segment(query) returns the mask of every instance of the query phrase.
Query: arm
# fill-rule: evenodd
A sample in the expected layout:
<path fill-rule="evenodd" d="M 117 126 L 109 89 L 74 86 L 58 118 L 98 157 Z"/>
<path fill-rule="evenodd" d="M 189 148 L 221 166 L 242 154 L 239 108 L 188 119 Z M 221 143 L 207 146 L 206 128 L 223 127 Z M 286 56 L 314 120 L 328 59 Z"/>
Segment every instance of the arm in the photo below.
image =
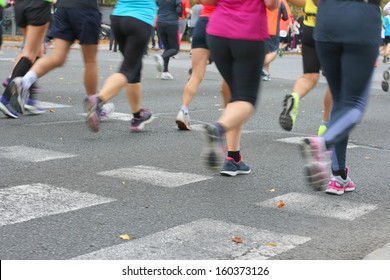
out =
<path fill-rule="evenodd" d="M 269 10 L 274 10 L 278 8 L 279 8 L 281 0 L 264 0 L 264 2 L 266 6 Z"/>
<path fill-rule="evenodd" d="M 289 19 L 286 7 L 282 1 L 280 7 L 281 18 L 283 21 L 287 21 Z"/>

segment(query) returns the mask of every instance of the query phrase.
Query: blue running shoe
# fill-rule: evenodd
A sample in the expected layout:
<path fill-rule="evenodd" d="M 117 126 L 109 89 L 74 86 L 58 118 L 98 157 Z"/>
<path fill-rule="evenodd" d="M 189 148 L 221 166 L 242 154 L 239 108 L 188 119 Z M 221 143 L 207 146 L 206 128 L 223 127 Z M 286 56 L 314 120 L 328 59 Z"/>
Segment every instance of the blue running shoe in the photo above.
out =
<path fill-rule="evenodd" d="M 242 174 L 249 174 L 251 171 L 250 167 L 242 161 L 242 159 L 241 158 L 239 162 L 236 162 L 233 158 L 229 157 L 226 157 L 224 164 L 221 171 L 220 172 L 221 175 L 226 176 L 234 176 Z"/>
<path fill-rule="evenodd" d="M 3 95 L 0 99 L 0 111 L 6 116 L 10 118 L 18 118 L 19 114 L 14 110 L 10 103 L 10 101 L 6 100 Z"/>

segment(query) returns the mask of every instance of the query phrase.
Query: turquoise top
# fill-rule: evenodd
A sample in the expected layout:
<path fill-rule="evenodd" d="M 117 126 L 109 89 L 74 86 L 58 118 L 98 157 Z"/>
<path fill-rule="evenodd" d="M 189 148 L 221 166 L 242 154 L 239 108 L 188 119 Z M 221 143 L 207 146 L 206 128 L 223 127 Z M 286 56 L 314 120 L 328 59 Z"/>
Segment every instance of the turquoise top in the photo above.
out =
<path fill-rule="evenodd" d="M 138 19 L 145 22 L 150 25 L 154 27 L 154 23 L 157 12 L 157 6 L 155 0 L 118 0 L 112 13 L 112 15 L 117 16 L 130 16 Z"/>

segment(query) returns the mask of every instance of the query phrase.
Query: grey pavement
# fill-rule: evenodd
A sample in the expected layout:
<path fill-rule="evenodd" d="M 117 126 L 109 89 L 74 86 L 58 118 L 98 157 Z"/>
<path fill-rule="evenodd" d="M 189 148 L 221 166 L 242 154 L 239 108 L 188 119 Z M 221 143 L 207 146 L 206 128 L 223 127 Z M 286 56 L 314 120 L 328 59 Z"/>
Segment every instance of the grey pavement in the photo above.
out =
<path fill-rule="evenodd" d="M 376 249 L 364 256 L 363 260 L 390 260 L 390 240 L 386 244 Z M 299 74 L 300 68 L 288 67 L 281 67 L 277 69 L 280 71 L 273 71 L 272 74 L 275 79 L 283 79 L 283 77 L 293 76 Z M 376 70 L 374 77 L 373 89 L 380 90 L 381 73 L 386 66 L 382 65 L 382 61 L 379 61 L 380 65 L 379 69 Z M 20 44 L 19 42 L 15 42 L 5 41 L 3 44 L 3 48 L 17 48 Z M 190 49 L 190 44 L 181 44 L 181 51 L 182 53 L 178 56 L 186 56 Z M 188 61 L 177 60 L 176 64 L 180 68 L 185 70 L 188 65 Z M 100 44 L 99 48 L 102 50 L 108 50 L 108 44 Z M 215 67 L 210 69 L 213 73 L 217 73 Z M 324 86 L 325 82 L 324 78 L 321 78 L 321 84 Z M 79 48 L 77 44 L 76 44 L 71 48 L 75 49 Z M 264 86 L 268 88 L 270 84 L 266 84 Z M 272 100 L 273 97 L 266 97 Z M 292 54 L 286 54 L 287 57 Z M 263 125 L 267 127 L 267 123 Z M 214 77 L 210 78 L 214 80 Z M 373 98 L 377 98 L 374 95 Z M 304 121 L 302 118 L 302 124 Z M 366 133 L 369 135 L 369 132 Z M 277 102 L 279 102 L 277 98 Z"/>

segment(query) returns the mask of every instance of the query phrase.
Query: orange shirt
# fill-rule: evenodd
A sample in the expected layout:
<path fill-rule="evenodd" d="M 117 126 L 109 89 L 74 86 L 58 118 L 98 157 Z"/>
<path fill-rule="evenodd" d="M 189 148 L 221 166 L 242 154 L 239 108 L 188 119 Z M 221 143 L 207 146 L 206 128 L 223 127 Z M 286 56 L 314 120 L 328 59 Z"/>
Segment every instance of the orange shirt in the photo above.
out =
<path fill-rule="evenodd" d="M 203 4 L 203 7 L 200 14 L 200 17 L 209 17 L 215 9 L 217 7 L 213 5 L 209 5 Z"/>
<path fill-rule="evenodd" d="M 280 8 L 275 9 L 272 11 L 267 8 L 266 7 L 266 11 L 268 26 L 268 31 L 269 35 L 274 35 L 272 36 L 280 35 L 278 34 L 279 18 Z"/>

